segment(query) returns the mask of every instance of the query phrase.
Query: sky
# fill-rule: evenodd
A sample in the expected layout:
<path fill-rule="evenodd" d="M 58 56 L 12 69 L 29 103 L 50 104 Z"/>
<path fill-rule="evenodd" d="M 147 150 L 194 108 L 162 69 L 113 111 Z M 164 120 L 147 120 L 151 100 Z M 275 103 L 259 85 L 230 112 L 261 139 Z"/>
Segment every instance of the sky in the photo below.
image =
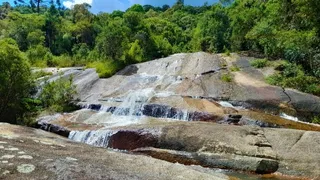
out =
<path fill-rule="evenodd" d="M 177 1 L 175 0 L 64 0 L 60 0 L 63 1 L 63 5 L 67 7 L 68 8 L 70 8 L 75 4 L 89 3 L 92 7 L 91 11 L 94 13 L 103 12 L 111 12 L 115 10 L 121 10 L 123 11 L 135 4 L 139 4 L 143 5 L 148 4 L 155 6 L 161 6 L 165 4 L 167 4 L 171 6 Z M 219 0 L 185 0 L 185 4 L 190 5 L 196 6 L 200 6 L 207 2 L 211 4 L 218 1 Z M 10 2 L 13 6 L 13 0 L 0 0 L 1 4 L 6 1 Z"/>

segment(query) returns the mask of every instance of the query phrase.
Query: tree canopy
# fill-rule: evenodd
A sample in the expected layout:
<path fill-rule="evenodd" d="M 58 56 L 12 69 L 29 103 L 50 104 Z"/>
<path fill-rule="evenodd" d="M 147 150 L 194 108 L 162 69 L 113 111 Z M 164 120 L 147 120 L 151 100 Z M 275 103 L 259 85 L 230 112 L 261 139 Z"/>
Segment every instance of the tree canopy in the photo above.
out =
<path fill-rule="evenodd" d="M 274 59 L 281 58 L 301 66 L 308 75 L 318 78 L 320 77 L 320 21 L 318 0 L 223 0 L 213 5 L 205 4 L 199 7 L 185 5 L 183 0 L 179 0 L 171 7 L 167 5 L 160 7 L 155 7 L 151 5 L 134 5 L 125 11 L 115 11 L 111 13 L 91 14 L 89 4 L 79 4 L 70 9 L 62 8 L 60 0 L 52 1 L 33 0 L 29 1 L 17 0 L 15 7 L 5 2 L 0 6 L 0 10 L 1 70 L 1 95 L 9 93 L 6 88 L 10 87 L 17 90 L 17 97 L 22 97 L 26 92 L 18 92 L 21 87 L 28 86 L 23 82 L 28 75 L 28 62 L 33 66 L 45 67 L 50 66 L 99 66 L 100 74 L 106 77 L 114 73 L 125 65 L 146 61 L 167 56 L 174 53 L 203 51 L 213 53 L 248 51 L 258 53 L 268 58 Z M 6 103 L 5 97 L 1 97 L 2 103 Z M 13 85 L 11 78 L 17 78 Z M 15 99 L 14 104 L 19 103 Z"/>

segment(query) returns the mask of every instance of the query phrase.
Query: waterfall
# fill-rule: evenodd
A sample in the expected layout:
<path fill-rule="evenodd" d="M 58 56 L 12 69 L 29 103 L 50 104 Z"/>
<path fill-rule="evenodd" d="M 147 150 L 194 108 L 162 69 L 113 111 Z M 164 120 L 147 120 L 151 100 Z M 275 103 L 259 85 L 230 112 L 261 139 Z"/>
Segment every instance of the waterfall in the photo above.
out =
<path fill-rule="evenodd" d="M 109 130 L 105 130 L 91 131 L 88 130 L 84 131 L 71 131 L 68 138 L 77 142 L 80 142 L 95 146 L 100 147 L 108 147 L 110 137 L 116 132 L 114 132 Z"/>
<path fill-rule="evenodd" d="M 109 98 L 103 100 L 104 105 L 99 104 L 83 105 L 83 108 L 94 110 L 99 112 L 99 114 L 94 116 L 85 122 L 88 123 L 95 124 L 96 123 L 103 124 L 108 127 L 122 125 L 136 124 L 141 122 L 149 117 L 163 118 L 168 119 L 182 120 L 186 121 L 190 120 L 190 116 L 188 110 L 179 109 L 165 105 L 151 104 L 151 99 L 156 98 L 165 98 L 176 95 L 170 90 L 170 86 L 174 84 L 181 83 L 184 77 L 166 76 L 160 76 L 150 75 L 143 73 L 134 77 L 128 82 L 122 85 L 119 85 L 119 92 L 124 87 L 128 88 L 129 86 L 133 88 L 125 94 L 121 96 Z"/>
<path fill-rule="evenodd" d="M 280 112 L 280 117 L 282 117 L 282 118 L 294 121 L 298 121 L 300 120 L 296 117 L 295 117 L 288 115 L 287 114 L 282 112 L 281 114 Z"/>
<path fill-rule="evenodd" d="M 147 88 L 149 89 L 145 89 L 137 91 L 130 92 L 125 98 L 123 102 L 122 102 L 118 108 L 117 106 L 113 113 L 113 116 L 129 116 L 136 119 L 136 117 L 141 116 L 142 116 L 143 105 L 149 101 L 153 96 L 154 94 L 154 90 L 151 88 Z"/>

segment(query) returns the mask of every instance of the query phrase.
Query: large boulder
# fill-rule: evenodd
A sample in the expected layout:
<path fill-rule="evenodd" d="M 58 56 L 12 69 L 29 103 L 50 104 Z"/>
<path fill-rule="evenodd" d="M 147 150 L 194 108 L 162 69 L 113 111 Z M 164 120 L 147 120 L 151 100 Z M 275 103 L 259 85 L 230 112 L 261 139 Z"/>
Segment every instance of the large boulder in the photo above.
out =
<path fill-rule="evenodd" d="M 288 174 L 300 176 L 308 176 L 315 179 L 320 179 L 320 169 L 317 167 L 320 167 L 320 132 L 304 131 L 295 130 L 287 129 L 265 129 L 264 131 L 265 136 L 272 146 L 274 151 L 277 155 L 280 160 L 279 169 L 278 171 L 284 174 Z"/>
<path fill-rule="evenodd" d="M 79 180 L 94 179 L 215 179 L 219 180 L 230 179 L 225 175 L 212 171 L 205 170 L 199 167 L 196 168 L 167 162 L 140 155 L 131 155 L 100 148 L 91 147 L 87 145 L 72 142 L 59 136 L 42 131 L 29 128 L 0 123 L 0 179 L 50 179 L 54 180 L 61 179 L 75 179 Z"/>

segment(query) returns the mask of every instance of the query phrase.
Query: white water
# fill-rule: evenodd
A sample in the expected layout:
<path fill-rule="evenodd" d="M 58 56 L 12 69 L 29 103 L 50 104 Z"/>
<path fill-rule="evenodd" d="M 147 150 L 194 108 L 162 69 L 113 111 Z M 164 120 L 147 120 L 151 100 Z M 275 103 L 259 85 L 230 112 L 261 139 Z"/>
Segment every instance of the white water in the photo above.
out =
<path fill-rule="evenodd" d="M 113 131 L 107 130 L 105 130 L 101 131 L 81 131 L 83 132 L 77 131 L 71 131 L 68 138 L 77 142 L 80 142 L 95 146 L 102 147 L 108 147 L 109 140 L 110 138 L 114 133 Z"/>
<path fill-rule="evenodd" d="M 226 101 L 219 101 L 218 103 L 222 106 L 224 107 L 237 109 L 240 110 L 244 110 L 247 109 L 241 106 L 234 106 L 230 103 Z"/>
<path fill-rule="evenodd" d="M 129 113 L 127 115 L 128 116 L 133 119 L 136 119 L 137 117 L 142 115 L 142 109 L 144 104 L 150 101 L 150 100 L 154 95 L 155 91 L 151 88 L 147 88 L 149 89 L 145 89 L 137 91 L 130 91 L 130 92 L 126 97 L 122 103 L 118 107 L 113 114 L 113 116 L 119 116 L 126 115 L 126 111 L 125 113 L 124 111 L 125 109 L 129 109 Z"/>
<path fill-rule="evenodd" d="M 150 104 L 152 98 L 165 98 L 176 95 L 170 89 L 177 84 L 181 83 L 184 77 L 166 76 L 156 76 L 143 73 L 136 76 L 124 84 L 120 84 L 116 91 L 123 91 L 121 90 L 131 88 L 131 90 L 121 96 L 109 98 L 109 99 L 103 101 L 107 104 L 116 104 L 116 108 L 113 113 L 107 112 L 109 108 L 108 106 L 102 106 L 97 113 L 94 113 L 82 122 L 89 124 L 96 124 L 105 126 L 107 128 L 131 125 L 134 124 L 147 123 L 151 123 L 159 119 L 164 118 L 160 121 L 182 120 L 189 121 L 189 114 L 187 110 L 178 111 L 174 116 L 170 115 L 172 109 L 164 107 L 164 110 L 157 106 L 155 109 L 151 109 L 152 113 L 159 112 L 159 108 L 160 108 L 162 113 L 161 117 L 155 118 L 147 117 L 143 115 L 143 109 L 146 104 Z M 114 133 L 111 131 L 100 130 L 102 131 L 72 131 L 69 136 L 69 139 L 80 142 L 96 146 L 107 147 L 109 139 Z M 90 108 L 87 104 L 86 108 Z"/>
<path fill-rule="evenodd" d="M 294 121 L 298 121 L 300 120 L 296 117 L 291 116 L 286 114 L 282 112 L 281 114 L 280 112 L 280 117 L 282 117 L 282 118 Z"/>
<path fill-rule="evenodd" d="M 219 101 L 218 103 L 222 106 L 224 107 L 235 108 L 232 104 L 226 101 Z"/>

